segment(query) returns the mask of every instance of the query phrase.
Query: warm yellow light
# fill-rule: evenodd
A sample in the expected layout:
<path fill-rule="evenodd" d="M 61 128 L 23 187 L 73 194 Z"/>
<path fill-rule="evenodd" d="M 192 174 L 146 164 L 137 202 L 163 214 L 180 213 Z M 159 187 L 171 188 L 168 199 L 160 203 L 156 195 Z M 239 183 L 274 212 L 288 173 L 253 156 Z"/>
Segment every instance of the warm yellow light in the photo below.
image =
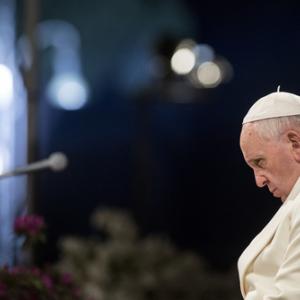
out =
<path fill-rule="evenodd" d="M 220 67 L 215 63 L 213 62 L 205 62 L 198 67 L 197 72 L 197 78 L 200 84 L 205 87 L 215 87 L 220 83 L 222 79 L 222 75 Z"/>
<path fill-rule="evenodd" d="M 190 49 L 186 48 L 180 48 L 175 52 L 171 59 L 171 64 L 172 70 L 176 73 L 181 75 L 188 74 L 193 69 L 195 65 L 196 59 L 194 52 Z"/>

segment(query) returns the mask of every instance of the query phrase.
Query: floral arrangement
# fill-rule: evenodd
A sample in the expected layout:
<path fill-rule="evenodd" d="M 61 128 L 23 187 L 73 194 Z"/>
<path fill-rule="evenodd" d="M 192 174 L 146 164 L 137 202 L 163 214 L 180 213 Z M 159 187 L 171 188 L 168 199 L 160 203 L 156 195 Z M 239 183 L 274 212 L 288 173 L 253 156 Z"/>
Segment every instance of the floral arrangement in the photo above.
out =
<path fill-rule="evenodd" d="M 81 285 L 82 291 L 85 297 L 96 300 L 182 300 L 207 300 L 220 299 L 241 300 L 235 273 L 217 274 L 209 270 L 203 259 L 193 253 L 180 251 L 168 240 L 157 236 L 139 237 L 137 227 L 130 215 L 123 211 L 105 209 L 96 211 L 91 220 L 93 226 L 99 231 L 99 235 L 89 238 L 67 237 L 61 241 L 62 256 L 58 266 L 60 270 L 70 272 Z"/>
<path fill-rule="evenodd" d="M 17 266 L 12 268 L 4 267 L 0 268 L 0 299 L 3 300 L 81 300 L 82 298 L 79 290 L 70 274 L 64 272 L 60 272 L 54 268 L 50 267 L 44 270 L 33 266 Z M 24 246 L 30 247 L 37 242 L 45 240 L 44 230 L 46 226 L 43 218 L 35 215 L 29 215 L 16 218 L 14 225 L 14 229 L 17 235 L 24 236 L 25 240 Z"/>
<path fill-rule="evenodd" d="M 43 269 L 32 266 L 17 266 L 12 268 L 4 267 L 0 268 L 0 300 L 133 300 L 225 300 L 241 300 L 235 273 L 219 274 L 211 271 L 200 257 L 193 253 L 180 251 L 167 239 L 157 236 L 139 237 L 138 228 L 128 213 L 123 211 L 105 209 L 96 211 L 91 218 L 92 225 L 99 231 L 96 236 L 87 238 L 67 237 L 61 241 L 61 259 L 57 265 Z M 23 236 L 26 240 L 25 245 L 31 247 L 37 242 L 45 240 L 45 222 L 41 216 L 25 216 L 16 219 L 14 226 L 16 234 Z"/>
<path fill-rule="evenodd" d="M 36 215 L 27 215 L 23 216 L 17 217 L 14 223 L 14 230 L 17 236 L 24 236 L 26 239 L 27 244 L 31 245 L 37 242 L 44 242 L 45 240 L 45 236 L 44 231 L 46 227 L 45 222 L 43 217 Z"/>

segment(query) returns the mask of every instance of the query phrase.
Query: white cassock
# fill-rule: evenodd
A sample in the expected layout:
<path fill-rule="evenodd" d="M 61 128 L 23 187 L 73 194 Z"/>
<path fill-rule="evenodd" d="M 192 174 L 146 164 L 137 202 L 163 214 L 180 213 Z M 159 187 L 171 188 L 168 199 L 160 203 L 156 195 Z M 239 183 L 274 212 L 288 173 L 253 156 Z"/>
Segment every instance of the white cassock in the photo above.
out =
<path fill-rule="evenodd" d="M 288 197 L 277 212 L 263 230 L 259 233 L 245 250 L 239 258 L 238 265 L 240 284 L 242 295 L 245 300 L 300 300 L 300 177 L 293 188 Z"/>

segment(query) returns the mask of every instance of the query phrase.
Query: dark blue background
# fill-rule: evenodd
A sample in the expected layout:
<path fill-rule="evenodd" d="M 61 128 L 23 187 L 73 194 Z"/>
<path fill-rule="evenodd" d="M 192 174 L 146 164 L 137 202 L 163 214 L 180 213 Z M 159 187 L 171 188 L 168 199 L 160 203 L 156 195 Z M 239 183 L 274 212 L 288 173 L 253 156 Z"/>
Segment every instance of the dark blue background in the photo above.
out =
<path fill-rule="evenodd" d="M 72 112 L 60 111 L 51 107 L 41 89 L 39 117 L 39 156 L 43 157 L 54 151 L 64 151 L 70 159 L 70 167 L 65 172 L 58 174 L 43 173 L 38 179 L 38 210 L 44 214 L 49 224 L 49 246 L 45 254 L 45 260 L 56 256 L 55 242 L 59 236 L 70 233 L 86 235 L 90 233 L 88 217 L 95 208 L 104 206 L 128 208 L 135 216 L 144 233 L 153 232 L 167 235 L 182 248 L 194 249 L 218 268 L 226 268 L 234 264 L 241 251 L 272 215 L 281 203 L 265 190 L 257 190 L 251 170 L 244 163 L 239 147 L 239 135 L 242 118 L 252 103 L 261 96 L 275 91 L 280 84 L 282 90 L 299 94 L 300 6 L 296 1 L 261 2 L 256 1 L 236 3 L 232 2 L 172 1 L 88 1 L 84 4 L 80 1 L 43 1 L 41 19 L 62 18 L 76 25 L 82 36 L 82 55 L 83 69 L 91 85 L 92 91 L 89 105 L 80 111 Z M 198 91 L 192 103 L 172 103 L 172 98 L 156 88 L 149 78 L 145 78 L 146 85 L 140 80 L 143 75 L 141 62 L 158 39 L 166 36 L 171 38 L 192 37 L 199 43 L 207 43 L 232 64 L 234 76 L 230 82 L 214 89 Z M 41 68 L 46 75 L 49 56 L 43 54 Z M 42 76 L 41 81 L 44 86 L 48 78 Z M 135 15 L 132 11 L 134 7 L 139 10 Z"/>

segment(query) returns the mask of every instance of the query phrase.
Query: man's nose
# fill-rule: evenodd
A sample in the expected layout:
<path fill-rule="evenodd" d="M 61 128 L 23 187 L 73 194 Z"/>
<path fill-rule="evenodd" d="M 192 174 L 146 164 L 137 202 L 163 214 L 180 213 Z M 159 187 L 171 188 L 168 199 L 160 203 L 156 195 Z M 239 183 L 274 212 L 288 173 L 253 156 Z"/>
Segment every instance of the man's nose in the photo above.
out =
<path fill-rule="evenodd" d="M 259 187 L 263 187 L 267 184 L 267 180 L 265 176 L 261 174 L 255 173 L 257 172 L 254 172 L 256 184 Z"/>

